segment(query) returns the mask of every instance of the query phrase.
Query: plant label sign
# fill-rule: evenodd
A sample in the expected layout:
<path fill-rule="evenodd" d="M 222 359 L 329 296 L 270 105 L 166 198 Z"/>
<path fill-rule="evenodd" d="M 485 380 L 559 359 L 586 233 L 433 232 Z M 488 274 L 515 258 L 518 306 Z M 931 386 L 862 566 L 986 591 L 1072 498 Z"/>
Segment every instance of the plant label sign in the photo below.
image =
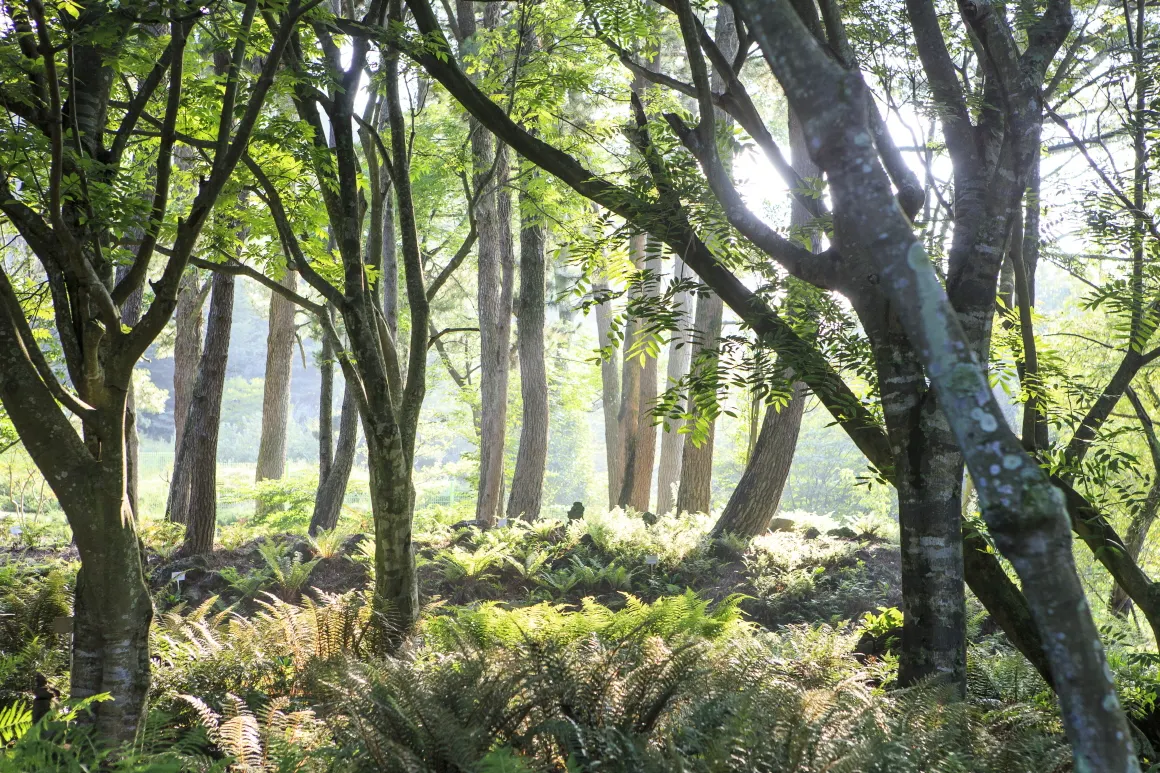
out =
<path fill-rule="evenodd" d="M 647 555 L 645 558 L 645 564 L 651 566 L 657 565 L 659 560 L 659 556 L 655 555 Z"/>
<path fill-rule="evenodd" d="M 179 583 L 185 580 L 187 572 L 183 571 L 172 572 L 171 579 Z"/>
<path fill-rule="evenodd" d="M 22 533 L 22 527 L 18 525 L 12 525 L 9 529 L 9 533 L 13 536 L 20 536 Z"/>
<path fill-rule="evenodd" d="M 59 634 L 67 634 L 73 632 L 73 618 L 70 616 L 59 616 L 54 618 L 52 625 L 53 632 Z"/>
<path fill-rule="evenodd" d="M 497 520 L 497 526 L 500 528 L 506 528 L 508 525 L 508 518 L 504 517 Z"/>

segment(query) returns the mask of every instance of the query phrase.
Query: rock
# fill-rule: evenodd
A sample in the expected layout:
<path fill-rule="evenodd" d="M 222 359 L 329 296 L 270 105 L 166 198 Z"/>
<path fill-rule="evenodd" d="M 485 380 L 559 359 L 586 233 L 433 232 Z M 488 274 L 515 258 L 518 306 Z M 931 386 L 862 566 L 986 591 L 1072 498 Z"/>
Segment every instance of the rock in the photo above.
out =
<path fill-rule="evenodd" d="M 341 554 L 349 556 L 355 554 L 359 549 L 362 543 L 370 539 L 369 535 L 361 533 L 351 535 L 344 539 L 340 549 Z"/>
<path fill-rule="evenodd" d="M 572 505 L 567 514 L 569 520 L 571 521 L 583 519 L 585 514 L 585 508 L 583 503 L 579 501 L 575 501 Z"/>
<path fill-rule="evenodd" d="M 641 513 L 641 518 L 644 523 L 649 526 L 652 526 L 656 524 L 659 518 L 654 514 L 648 511 Z"/>
<path fill-rule="evenodd" d="M 817 538 L 822 534 L 817 528 L 813 527 L 808 527 L 803 533 L 803 537 L 808 540 L 812 540 Z"/>
<path fill-rule="evenodd" d="M 770 521 L 769 532 L 783 532 L 794 531 L 796 524 L 792 519 L 784 518 L 775 518 Z"/>
<path fill-rule="evenodd" d="M 842 526 L 825 532 L 828 536 L 851 540 L 856 540 L 859 536 L 852 528 Z"/>

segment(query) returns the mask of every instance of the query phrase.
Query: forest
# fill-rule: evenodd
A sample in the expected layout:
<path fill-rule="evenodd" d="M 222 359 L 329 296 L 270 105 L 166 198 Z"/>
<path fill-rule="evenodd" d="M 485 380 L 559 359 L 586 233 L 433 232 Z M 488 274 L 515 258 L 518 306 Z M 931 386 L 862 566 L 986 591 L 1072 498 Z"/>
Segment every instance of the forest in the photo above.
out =
<path fill-rule="evenodd" d="M 1151 170 L 1160 170 L 1160 8 L 1136 0 L 0 0 L 0 773 L 115 771 L 119 773 L 590 773 L 624 771 L 819 773 L 1140 773 L 1160 767 L 1160 399 L 1160 201 L 1151 197 Z"/>

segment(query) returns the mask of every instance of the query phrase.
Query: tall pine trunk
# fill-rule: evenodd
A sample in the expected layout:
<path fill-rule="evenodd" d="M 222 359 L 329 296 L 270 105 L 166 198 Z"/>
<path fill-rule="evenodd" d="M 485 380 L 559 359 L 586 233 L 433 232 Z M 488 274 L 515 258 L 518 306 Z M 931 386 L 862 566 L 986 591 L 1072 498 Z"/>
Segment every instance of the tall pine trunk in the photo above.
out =
<path fill-rule="evenodd" d="M 522 421 L 516 462 L 507 512 L 509 519 L 522 517 L 530 521 L 537 519 L 541 510 L 544 476 L 547 458 L 549 422 L 548 388 L 545 359 L 546 274 L 544 225 L 533 215 L 527 193 L 522 189 L 520 195 L 520 293 L 517 311 L 519 360 L 522 402 Z"/>
<path fill-rule="evenodd" d="M 277 293 L 271 293 L 268 322 L 267 348 L 261 431 L 256 471 L 256 481 L 282 478 L 285 473 L 287 434 L 290 403 L 290 394 L 295 336 L 295 304 Z M 281 284 L 294 292 L 297 287 L 297 272 L 287 270 Z"/>
<path fill-rule="evenodd" d="M 176 459 L 170 492 L 168 510 L 172 519 L 186 524 L 185 538 L 180 551 L 182 555 L 198 555 L 212 551 L 216 522 L 216 461 L 222 402 L 231 331 L 235 284 L 233 275 L 214 273 L 206 340 L 187 418 L 182 444 Z"/>

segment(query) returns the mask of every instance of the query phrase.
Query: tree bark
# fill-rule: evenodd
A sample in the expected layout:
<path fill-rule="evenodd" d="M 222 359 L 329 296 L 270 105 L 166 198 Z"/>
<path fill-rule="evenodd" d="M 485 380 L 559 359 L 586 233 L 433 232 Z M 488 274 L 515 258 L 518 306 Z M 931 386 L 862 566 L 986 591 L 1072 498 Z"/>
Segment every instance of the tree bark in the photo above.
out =
<path fill-rule="evenodd" d="M 312 536 L 321 531 L 330 531 L 336 527 L 339 519 L 356 453 L 359 421 L 358 406 L 353 389 L 348 387 L 344 394 L 339 425 L 339 433 L 336 450 L 332 461 L 328 463 L 325 476 L 321 475 L 309 529 Z"/>
<path fill-rule="evenodd" d="M 707 513 L 711 510 L 713 449 L 715 436 L 715 419 L 709 418 L 706 437 L 698 444 L 687 439 L 683 453 L 680 482 L 678 487 L 677 512 Z M 708 290 L 703 290 L 698 295 L 693 334 L 693 368 L 700 378 L 710 378 L 716 367 L 717 342 L 720 337 L 723 313 L 723 305 L 720 297 Z M 692 395 L 690 395 L 690 409 L 694 408 Z"/>
<path fill-rule="evenodd" d="M 203 333 L 203 306 L 209 290 L 209 281 L 202 287 L 196 270 L 190 268 L 182 277 L 175 315 L 174 372 L 173 388 L 174 398 L 175 455 L 180 448 L 201 356 Z"/>
<path fill-rule="evenodd" d="M 519 358 L 522 402 L 522 421 L 516 462 L 507 511 L 508 519 L 522 517 L 529 521 L 536 520 L 540 514 L 547 457 L 549 422 L 548 389 L 545 359 L 546 275 L 544 226 L 534 214 L 527 193 L 520 190 L 520 292 L 517 313 Z"/>
<path fill-rule="evenodd" d="M 660 450 L 657 479 L 657 513 L 662 514 L 672 512 L 674 508 L 686 435 L 678 432 L 676 426 L 671 426 L 660 433 Z M 671 388 L 685 377 L 689 367 L 691 351 L 688 327 L 691 323 L 692 301 L 689 291 L 681 291 L 674 300 L 674 310 L 680 321 L 678 330 L 671 335 L 666 372 L 666 388 Z M 678 282 L 686 280 L 690 273 L 682 260 L 674 257 L 673 281 Z"/>
<path fill-rule="evenodd" d="M 322 337 L 321 350 L 319 356 L 320 382 L 320 394 L 318 418 L 319 428 L 318 434 L 319 446 L 319 486 L 325 481 L 329 474 L 334 458 L 333 411 L 334 361 L 335 354 L 329 336 L 324 333 Z"/>
<path fill-rule="evenodd" d="M 216 524 L 216 460 L 221 411 L 232 322 L 235 281 L 231 274 L 214 273 L 206 342 L 194 388 L 181 448 L 177 456 L 169 498 L 170 519 L 186 524 L 185 537 L 180 551 L 181 555 L 199 555 L 212 551 Z"/>
<path fill-rule="evenodd" d="M 609 300 L 596 304 L 595 311 L 600 349 L 611 346 L 611 353 L 601 358 L 602 399 L 608 492 L 608 507 L 613 508 L 618 505 L 624 473 L 620 435 L 619 410 L 620 402 L 620 369 L 619 356 L 620 348 L 612 338 L 613 309 Z M 599 293 L 607 293 L 609 289 L 606 280 L 601 279 L 596 282 L 594 288 Z"/>
<path fill-rule="evenodd" d="M 287 432 L 290 403 L 290 393 L 295 337 L 295 304 L 276 293 L 271 293 L 269 309 L 267 347 L 261 433 L 256 470 L 256 480 L 281 479 L 285 473 Z M 297 272 L 287 270 L 281 283 L 293 292 L 297 286 Z"/>
<path fill-rule="evenodd" d="M 741 478 L 713 529 L 715 535 L 730 533 L 749 539 L 765 532 L 778 510 L 794 457 L 807 395 L 806 384 L 795 380 L 791 386 L 792 394 L 788 404 L 775 408 L 767 408 L 758 436 Z M 788 117 L 788 129 L 793 170 L 804 180 L 820 177 L 820 171 L 809 157 L 800 123 L 791 111 Z M 791 199 L 791 229 L 801 229 L 810 223 L 812 216 L 796 199 Z M 820 239 L 812 238 L 813 252 L 820 252 Z M 792 368 L 785 371 L 792 377 Z"/>
<path fill-rule="evenodd" d="M 131 379 L 127 396 L 125 422 L 125 439 L 126 493 L 130 507 L 135 518 L 140 518 L 139 501 L 139 479 L 140 475 L 139 452 L 140 441 L 137 426 L 137 417 L 134 385 Z M 143 301 L 143 288 L 137 288 L 123 304 L 121 311 L 122 324 L 132 327 L 140 321 Z M 123 267 L 117 270 L 118 282 L 127 274 L 128 269 Z"/>
<path fill-rule="evenodd" d="M 630 315 L 625 328 L 623 359 L 621 405 L 618 420 L 621 445 L 620 456 L 623 473 L 618 504 L 643 513 L 649 510 L 657 429 L 652 421 L 651 410 L 656 404 L 658 367 L 656 357 L 637 349 L 639 336 L 645 333 L 636 315 Z M 660 290 L 655 278 L 659 276 L 659 254 L 651 260 L 647 253 L 647 236 L 641 235 L 632 238 L 630 249 L 637 272 L 648 271 L 653 279 L 645 279 L 639 288 L 633 288 L 633 293 L 645 297 L 655 296 Z"/>
<path fill-rule="evenodd" d="M 714 537 L 727 533 L 750 539 L 766 532 L 778 510 L 792 464 L 808 390 L 802 382 L 793 382 L 793 394 L 789 403 L 779 408 L 767 408 L 753 452 L 737 485 L 713 529 Z"/>

